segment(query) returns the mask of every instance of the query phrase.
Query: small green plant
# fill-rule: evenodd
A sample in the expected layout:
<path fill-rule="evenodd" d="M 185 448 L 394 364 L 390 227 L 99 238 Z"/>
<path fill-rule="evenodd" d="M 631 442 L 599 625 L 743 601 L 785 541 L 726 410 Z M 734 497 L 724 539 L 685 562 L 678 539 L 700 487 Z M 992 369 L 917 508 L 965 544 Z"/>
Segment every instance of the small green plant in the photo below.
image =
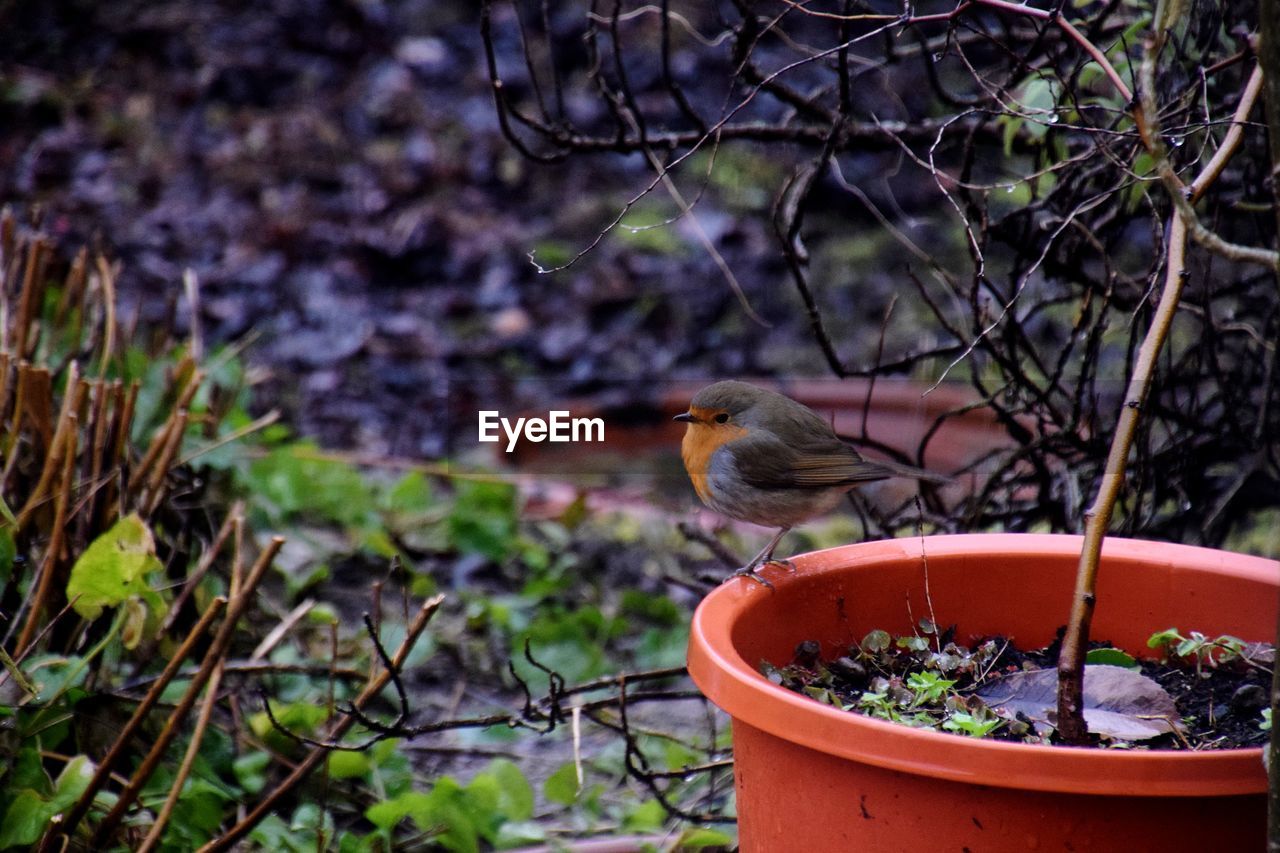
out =
<path fill-rule="evenodd" d="M 991 640 L 971 649 L 940 640 L 932 623 L 922 619 L 918 633 L 897 637 L 878 629 L 870 631 L 842 657 L 828 663 L 817 661 L 817 644 L 802 643 L 792 663 L 779 668 L 762 661 L 761 668 L 767 678 L 832 706 L 901 724 L 979 737 L 988 736 L 1000 728 L 1002 721 L 971 693 L 999 657 L 1000 646 Z"/>
<path fill-rule="evenodd" d="M 914 708 L 922 706 L 938 704 L 949 693 L 956 683 L 955 679 L 947 679 L 934 672 L 918 672 L 909 674 L 905 682 L 905 686 L 912 695 L 910 707 Z"/>
<path fill-rule="evenodd" d="M 1220 635 L 1211 639 L 1199 631 L 1191 631 L 1189 636 L 1184 636 L 1174 627 L 1150 635 L 1148 646 L 1154 649 L 1165 649 L 1166 653 L 1182 658 L 1191 659 L 1194 663 L 1197 675 L 1205 677 L 1204 667 L 1213 668 L 1225 663 L 1241 659 L 1247 646 L 1243 640 L 1230 635 Z"/>
<path fill-rule="evenodd" d="M 947 731 L 962 733 L 974 737 L 987 737 L 1004 722 L 999 717 L 987 711 L 983 713 L 972 713 L 965 711 L 957 711 L 950 714 L 942 724 L 942 728 Z"/>

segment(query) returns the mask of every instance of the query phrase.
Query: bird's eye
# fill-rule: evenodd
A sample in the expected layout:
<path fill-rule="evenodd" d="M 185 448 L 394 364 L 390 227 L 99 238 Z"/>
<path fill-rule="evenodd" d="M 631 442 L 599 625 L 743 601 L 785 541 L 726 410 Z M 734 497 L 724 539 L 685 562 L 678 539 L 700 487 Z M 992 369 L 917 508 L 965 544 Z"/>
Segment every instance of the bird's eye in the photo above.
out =
<path fill-rule="evenodd" d="M 729 418 L 729 414 L 722 412 L 714 416 L 714 421 L 718 424 L 724 424 L 728 422 Z"/>

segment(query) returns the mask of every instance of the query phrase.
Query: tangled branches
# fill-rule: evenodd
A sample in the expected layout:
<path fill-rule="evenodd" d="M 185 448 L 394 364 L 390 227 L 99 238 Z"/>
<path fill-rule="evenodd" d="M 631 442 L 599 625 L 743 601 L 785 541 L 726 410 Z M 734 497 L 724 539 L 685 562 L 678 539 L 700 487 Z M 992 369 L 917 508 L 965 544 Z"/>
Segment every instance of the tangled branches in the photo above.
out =
<path fill-rule="evenodd" d="M 624 745 L 624 765 L 629 776 L 643 784 L 670 815 L 695 823 L 730 822 L 719 809 L 729 786 L 721 780 L 733 764 L 730 759 L 713 755 L 704 764 L 668 771 L 654 768 L 640 742 L 647 732 L 628 717 L 628 708 L 639 704 L 693 701 L 706 705 L 707 701 L 696 689 L 661 686 L 629 692 L 630 684 L 665 684 L 687 677 L 684 667 L 620 673 L 570 686 L 561 675 L 537 660 L 527 639 L 522 653 L 529 665 L 547 677 L 547 691 L 537 699 L 512 662 L 508 662 L 508 672 L 525 695 L 521 709 L 412 724 L 415 715 L 402 680 L 403 661 L 388 654 L 371 619 L 365 615 L 366 631 L 384 669 L 377 690 L 391 682 L 397 698 L 397 714 L 391 722 L 383 722 L 367 714 L 364 706 L 378 691 L 368 689 L 354 702 L 339 709 L 341 715 L 331 737 L 320 741 L 293 733 L 276 718 L 266 693 L 260 693 L 266 715 L 276 731 L 320 756 L 332 751 L 364 751 L 389 738 L 413 738 L 452 730 L 503 726 L 547 734 L 564 724 L 573 726 L 576 741 L 582 717 L 620 737 Z M 676 802 L 667 786 L 702 777 L 707 787 L 700 801 L 718 808 L 694 812 Z M 342 738 L 357 723 L 370 733 L 364 740 L 352 743 Z M 715 715 L 707 713 L 711 745 L 716 742 Z M 607 691 L 612 695 L 588 700 L 582 697 Z M 440 602 L 434 598 L 432 609 Z"/>
<path fill-rule="evenodd" d="M 775 275 L 754 288 L 741 285 L 713 242 L 705 246 L 749 313 L 771 284 L 790 284 L 798 311 L 829 371 L 840 376 L 963 380 L 1006 432 L 1009 446 L 957 473 L 974 475 L 971 493 L 927 501 L 926 522 L 935 529 L 1079 530 L 1161 281 L 1168 223 L 1177 210 L 1191 238 L 1181 305 L 1153 382 L 1117 512 L 1122 533 L 1248 547 L 1247 534 L 1280 503 L 1275 409 L 1277 312 L 1275 225 L 1266 135 L 1252 108 L 1261 86 L 1252 41 L 1258 15 L 1253 4 L 1163 3 L 1153 18 L 1118 2 L 1039 8 L 993 0 L 909 4 L 732 0 L 720 4 L 598 2 L 576 7 L 518 2 L 484 5 L 482 29 L 502 130 L 521 153 L 543 162 L 586 156 L 640 157 L 649 172 L 628 201 L 560 269 L 574 264 L 620 228 L 637 204 L 663 192 L 673 197 L 676 219 L 693 221 L 724 206 L 725 173 L 751 157 L 770 165 L 754 173 L 775 201 L 748 213 L 767 217 L 776 239 L 772 249 L 751 261 Z M 872 532 L 889 535 L 909 529 L 917 514 L 905 503 L 898 513 L 865 513 Z M 919 462 L 953 412 L 941 416 L 907 461 Z M 849 317 L 887 317 L 878 341 L 873 325 Z"/>

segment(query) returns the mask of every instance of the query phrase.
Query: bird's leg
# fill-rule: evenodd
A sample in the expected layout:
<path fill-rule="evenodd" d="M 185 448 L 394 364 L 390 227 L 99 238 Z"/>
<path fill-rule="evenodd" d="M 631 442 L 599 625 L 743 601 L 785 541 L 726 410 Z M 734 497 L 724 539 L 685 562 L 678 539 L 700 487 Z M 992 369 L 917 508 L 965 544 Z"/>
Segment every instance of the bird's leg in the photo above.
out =
<path fill-rule="evenodd" d="M 736 577 L 746 577 L 763 585 L 772 588 L 772 584 L 757 573 L 757 569 L 769 563 L 778 563 L 794 571 L 794 564 L 789 560 L 777 560 L 773 559 L 773 553 L 780 541 L 789 531 L 791 527 L 782 527 L 772 538 L 765 547 L 743 567 L 732 574 L 726 580 Z"/>

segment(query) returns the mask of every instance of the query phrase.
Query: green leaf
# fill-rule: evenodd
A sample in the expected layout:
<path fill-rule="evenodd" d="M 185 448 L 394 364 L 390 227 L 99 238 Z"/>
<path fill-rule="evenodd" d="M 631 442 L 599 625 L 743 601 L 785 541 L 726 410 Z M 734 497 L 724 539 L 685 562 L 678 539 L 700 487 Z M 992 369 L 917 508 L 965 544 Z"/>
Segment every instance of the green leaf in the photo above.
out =
<path fill-rule="evenodd" d="M 508 759 L 498 758 L 489 764 L 485 772 L 497 781 L 499 796 L 499 810 L 505 819 L 513 821 L 525 821 L 532 817 L 534 806 L 534 791 L 523 773 L 516 764 Z"/>
<path fill-rule="evenodd" d="M 419 514 L 431 508 L 434 502 L 429 482 L 421 472 L 414 471 L 404 475 L 385 495 L 381 503 L 384 510 L 394 513 Z"/>
<path fill-rule="evenodd" d="M 53 795 L 50 802 L 56 811 L 62 811 L 75 803 L 87 788 L 95 770 L 95 766 L 86 755 L 77 755 L 67 763 L 55 781 Z"/>
<path fill-rule="evenodd" d="M 700 850 L 710 847 L 724 847 L 728 848 L 734 846 L 734 838 L 722 832 L 707 828 L 692 828 L 684 831 L 675 842 L 671 849 L 682 851 Z"/>
<path fill-rule="evenodd" d="M 6 780 L 8 786 L 13 789 L 29 788 L 50 793 L 53 789 L 52 782 L 44 768 L 38 744 L 27 742 L 29 744 L 18 751 L 17 756 Z"/>
<path fill-rule="evenodd" d="M 370 751 L 374 763 L 380 766 L 385 762 L 394 757 L 400 754 L 400 750 L 401 740 L 397 738 L 389 738 L 375 743 Z"/>
<path fill-rule="evenodd" d="M 0 824 L 0 850 L 17 846 L 29 846 L 38 841 L 54 812 L 49 803 L 36 792 L 28 789 L 16 792 Z"/>
<path fill-rule="evenodd" d="M 447 520 L 450 543 L 457 550 L 466 553 L 476 553 L 499 562 L 511 553 L 517 533 L 517 506 L 515 489 L 511 484 L 475 481 L 462 481 L 458 487 L 453 508 Z"/>
<path fill-rule="evenodd" d="M 418 828 L 424 831 L 439 832 L 435 840 L 441 846 L 456 853 L 478 853 L 480 833 L 476 823 L 485 821 L 484 806 L 480 801 L 490 799 L 481 792 L 493 784 L 491 780 L 480 780 L 478 784 L 465 789 L 453 778 L 446 776 L 439 779 L 426 799 L 424 808 L 414 811 L 411 816 Z M 495 794 L 490 804 L 497 804 Z"/>
<path fill-rule="evenodd" d="M 1184 639 L 1176 645 L 1175 652 L 1179 657 L 1186 657 L 1198 652 L 1203 646 L 1203 642 L 1195 637 L 1193 631 L 1193 638 Z"/>
<path fill-rule="evenodd" d="M 570 762 L 564 764 L 547 778 L 543 786 L 543 793 L 547 800 L 564 805 L 571 805 L 577 800 L 579 793 L 579 786 L 577 772 L 574 763 Z"/>
<path fill-rule="evenodd" d="M 1002 136 L 1004 153 L 1006 157 L 1013 157 L 1013 143 L 1020 129 L 1024 123 L 1024 119 L 1010 115 L 1001 115 L 997 120 L 997 125 L 1003 125 L 1003 132 Z"/>
<path fill-rule="evenodd" d="M 1003 721 L 997 716 L 981 717 L 964 712 L 955 712 L 941 724 L 944 730 L 963 733 L 973 737 L 984 737 L 1001 725 Z"/>
<path fill-rule="evenodd" d="M 431 799 L 429 794 L 417 791 L 410 791 L 396 797 L 377 803 L 365 810 L 365 818 L 379 828 L 385 830 L 391 830 L 404 819 L 418 815 L 426 815 L 430 807 Z"/>
<path fill-rule="evenodd" d="M 328 772 L 331 777 L 337 779 L 363 778 L 370 771 L 371 763 L 369 756 L 364 753 L 338 750 L 331 753 L 328 760 Z"/>
<path fill-rule="evenodd" d="M 307 736 L 313 735 L 318 726 L 328 718 L 329 710 L 322 705 L 304 701 L 278 705 L 272 702 L 271 709 L 277 723 L 286 730 L 296 735 Z M 251 715 L 249 719 L 250 727 L 258 737 L 264 740 L 274 749 L 285 749 L 292 746 L 293 741 L 275 728 L 265 710 Z"/>
<path fill-rule="evenodd" d="M 900 648 L 906 649 L 910 651 L 926 651 L 929 647 L 929 642 L 926 637 L 916 636 L 905 636 L 897 638 L 896 645 Z"/>
<path fill-rule="evenodd" d="M 1170 645 L 1183 639 L 1176 628 L 1170 628 L 1159 632 L 1153 633 L 1149 638 L 1147 642 L 1148 647 L 1155 649 Z"/>
<path fill-rule="evenodd" d="M 298 849 L 294 835 L 281 817 L 276 814 L 268 814 L 253 830 L 249 836 L 249 840 L 257 844 L 256 850 L 291 851 Z"/>
<path fill-rule="evenodd" d="M 1113 648 L 1091 649 L 1086 655 L 1085 664 L 1105 664 L 1124 667 L 1131 669 L 1138 669 L 1139 665 L 1136 659 L 1122 650 Z"/>
<path fill-rule="evenodd" d="M 6 526 L 0 529 L 0 584 L 7 583 L 12 574 L 13 567 L 17 552 L 13 534 L 13 526 Z"/>
<path fill-rule="evenodd" d="M 500 850 L 505 850 L 515 848 L 523 848 L 546 842 L 548 836 L 547 829 L 536 821 L 506 822 L 500 828 L 498 833 L 493 842 L 495 847 Z"/>
<path fill-rule="evenodd" d="M 663 746 L 665 769 L 670 770 L 678 770 L 698 764 L 703 758 L 703 754 L 679 742 L 669 742 Z"/>
<path fill-rule="evenodd" d="M 79 755 L 68 761 L 54 783 L 52 793 L 47 799 L 39 791 L 27 788 L 18 791 L 13 797 L 0 824 L 0 849 L 18 846 L 30 846 L 37 842 L 54 816 L 70 807 L 86 789 L 94 768 L 87 756 Z"/>
<path fill-rule="evenodd" d="M 650 832 L 660 830 L 667 817 L 667 813 L 664 807 L 656 800 L 648 800 L 630 811 L 623 819 L 623 827 L 628 830 L 640 832 Z"/>
<path fill-rule="evenodd" d="M 295 811 L 290 822 L 290 829 L 313 841 L 322 833 L 326 838 L 332 838 L 335 833 L 335 828 L 332 815 L 325 811 L 315 802 L 304 802 Z"/>
<path fill-rule="evenodd" d="M 1057 120 L 1054 110 L 1057 104 L 1058 98 L 1056 81 L 1037 76 L 1026 81 L 1022 88 L 1020 100 L 1023 110 L 1033 120 L 1026 123 L 1026 133 L 1035 140 L 1042 139 L 1048 130 L 1048 125 Z"/>
<path fill-rule="evenodd" d="M 233 773 L 239 785 L 248 793 L 255 794 L 259 792 L 265 787 L 266 779 L 265 771 L 270 762 L 270 754 L 262 750 L 256 750 L 245 754 L 236 758 L 233 763 Z"/>
<path fill-rule="evenodd" d="M 176 843 L 179 848 L 191 849 L 199 846 L 209 839 L 221 823 L 228 800 L 222 791 L 197 779 L 190 779 L 184 787 L 174 809 L 166 839 Z"/>
<path fill-rule="evenodd" d="M 79 656 L 67 657 L 48 654 L 39 654 L 27 659 L 23 665 L 30 679 L 38 690 L 36 701 L 41 704 L 47 704 L 68 690 L 81 685 L 86 678 L 87 662 Z"/>
<path fill-rule="evenodd" d="M 0 497 L 0 519 L 8 525 L 16 527 L 17 523 L 16 517 L 7 503 L 1 495 Z"/>
<path fill-rule="evenodd" d="M 149 592 L 144 576 L 163 567 L 155 555 L 155 543 L 151 531 L 137 514 L 130 514 L 119 521 L 90 544 L 73 565 L 66 591 L 67 598 L 75 601 L 74 610 L 83 617 L 91 620 L 100 615 L 104 607 L 113 607 L 134 596 L 142 596 Z"/>
<path fill-rule="evenodd" d="M 868 632 L 859 645 L 862 651 L 868 653 L 882 651 L 890 647 L 891 642 L 891 638 L 887 631 L 876 629 Z"/>
<path fill-rule="evenodd" d="M 303 516 L 323 522 L 333 522 L 349 528 L 364 528 L 374 519 L 374 496 L 372 488 L 357 468 L 341 459 L 325 456 L 314 442 L 300 441 L 273 449 L 267 456 L 254 460 L 248 468 L 246 485 L 258 499 L 254 504 L 256 509 L 267 512 L 275 522 L 282 522 Z"/>
<path fill-rule="evenodd" d="M 338 853 L 373 853 L 384 849 L 380 838 L 377 833 L 371 833 L 366 836 L 360 836 L 350 831 L 343 831 L 338 837 Z"/>

